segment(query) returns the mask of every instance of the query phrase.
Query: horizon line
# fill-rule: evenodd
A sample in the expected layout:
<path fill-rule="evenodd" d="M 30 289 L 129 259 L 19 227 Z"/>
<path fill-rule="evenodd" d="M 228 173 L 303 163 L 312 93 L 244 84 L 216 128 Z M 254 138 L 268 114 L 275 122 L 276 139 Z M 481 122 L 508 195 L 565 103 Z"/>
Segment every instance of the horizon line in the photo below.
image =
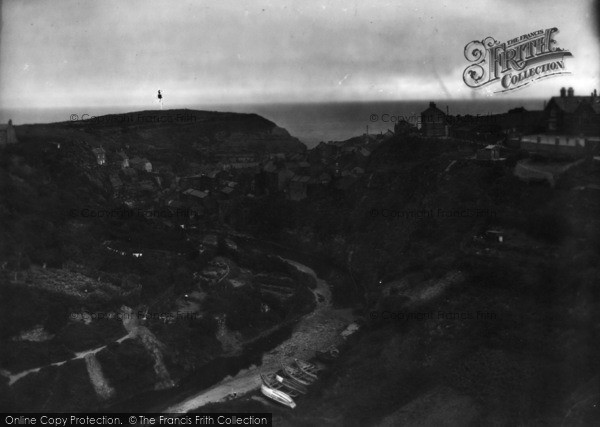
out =
<path fill-rule="evenodd" d="M 468 101 L 478 102 L 485 101 L 515 101 L 513 102 L 546 100 L 556 95 L 548 97 L 519 97 L 502 99 L 498 97 L 458 98 L 436 98 L 432 97 L 426 98 L 417 98 L 392 100 L 388 99 L 344 100 L 316 101 L 311 100 L 293 101 L 239 101 L 211 102 L 191 104 L 173 104 L 174 107 L 168 109 L 186 109 L 185 105 L 193 106 L 204 105 L 208 106 L 239 105 L 295 105 L 334 104 L 382 103 L 415 102 L 445 102 Z M 62 109 L 88 107 L 101 108 L 119 108 L 142 107 L 142 104 L 125 104 L 121 106 L 116 104 L 108 105 L 79 104 L 77 105 L 51 106 L 30 106 L 0 107 L 0 110 L 7 110 L 11 109 L 18 110 L 30 109 L 32 110 L 55 109 Z"/>

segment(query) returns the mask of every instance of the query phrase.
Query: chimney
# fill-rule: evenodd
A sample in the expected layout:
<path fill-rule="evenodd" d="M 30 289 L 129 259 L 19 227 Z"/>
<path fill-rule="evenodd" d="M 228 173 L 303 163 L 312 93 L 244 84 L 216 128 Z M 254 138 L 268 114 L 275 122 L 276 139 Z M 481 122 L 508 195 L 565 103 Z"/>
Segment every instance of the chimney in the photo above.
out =
<path fill-rule="evenodd" d="M 563 98 L 566 96 L 566 90 L 563 86 L 560 90 L 560 97 Z"/>
<path fill-rule="evenodd" d="M 568 90 L 568 97 L 573 97 L 574 93 L 574 91 L 572 87 L 569 87 Z"/>
<path fill-rule="evenodd" d="M 435 108 L 436 106 L 437 105 L 433 102 L 430 102 L 429 106 L 432 108 Z"/>

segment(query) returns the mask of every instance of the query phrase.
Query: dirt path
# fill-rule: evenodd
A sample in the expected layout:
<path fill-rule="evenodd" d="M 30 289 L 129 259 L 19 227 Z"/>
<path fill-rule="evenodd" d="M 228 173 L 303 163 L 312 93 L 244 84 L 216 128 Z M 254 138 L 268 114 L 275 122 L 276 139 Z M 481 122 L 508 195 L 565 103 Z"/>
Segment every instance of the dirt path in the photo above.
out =
<path fill-rule="evenodd" d="M 228 399 L 232 393 L 236 393 L 238 397 L 260 388 L 261 382 L 259 372 L 272 372 L 279 369 L 281 360 L 287 361 L 294 357 L 302 359 L 309 359 L 313 357 L 315 350 L 327 349 L 331 346 L 340 344 L 343 340 L 341 333 L 354 318 L 350 309 L 334 309 L 331 304 L 331 292 L 327 283 L 318 277 L 312 269 L 304 265 L 291 260 L 283 259 L 287 262 L 304 272 L 313 276 L 317 282 L 317 288 L 313 290 L 317 304 L 315 310 L 302 318 L 295 327 L 290 338 L 269 352 L 263 355 L 261 366 L 253 366 L 240 372 L 233 377 L 227 377 L 217 384 L 179 403 L 168 408 L 165 412 L 172 413 L 182 413 L 191 411 L 209 403 L 220 402 Z"/>
<path fill-rule="evenodd" d="M 13 384 L 22 378 L 32 373 L 37 372 L 44 368 L 52 366 L 60 366 L 71 360 L 74 360 L 84 358 L 89 355 L 94 355 L 106 347 L 105 345 L 99 347 L 75 353 L 75 357 L 69 359 L 30 369 L 14 374 L 7 371 L 3 371 L 3 374 L 9 378 L 9 385 Z M 129 333 L 116 340 L 115 342 L 120 343 L 126 339 L 131 337 Z"/>

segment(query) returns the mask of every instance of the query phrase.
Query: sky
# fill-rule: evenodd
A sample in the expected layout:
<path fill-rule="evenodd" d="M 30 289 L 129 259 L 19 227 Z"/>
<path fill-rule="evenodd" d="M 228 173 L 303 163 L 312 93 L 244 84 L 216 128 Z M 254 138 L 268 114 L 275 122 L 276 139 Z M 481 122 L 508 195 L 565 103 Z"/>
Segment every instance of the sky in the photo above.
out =
<path fill-rule="evenodd" d="M 159 88 L 170 105 L 237 103 L 308 102 L 439 99 L 464 99 L 490 97 L 546 98 L 563 86 L 572 86 L 577 94 L 588 94 L 595 88 L 600 88 L 600 59 L 596 16 L 589 0 L 471 1 L 300 0 L 256 1 L 226 0 L 177 1 L 4 0 L 2 4 L 2 26 L 0 32 L 0 108 L 38 108 L 153 104 Z M 462 74 L 468 63 L 464 56 L 465 44 L 491 36 L 503 42 L 536 29 L 559 28 L 556 38 L 558 46 L 573 53 L 565 62 L 570 75 L 543 80 L 513 93 L 495 95 L 488 90 L 475 90 L 464 85 Z"/>

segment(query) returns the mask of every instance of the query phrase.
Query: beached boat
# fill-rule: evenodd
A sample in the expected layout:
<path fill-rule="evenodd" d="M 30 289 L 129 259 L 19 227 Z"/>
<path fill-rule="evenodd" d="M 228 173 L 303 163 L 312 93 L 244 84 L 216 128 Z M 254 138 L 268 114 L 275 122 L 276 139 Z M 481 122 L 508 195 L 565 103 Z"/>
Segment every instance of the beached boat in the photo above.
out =
<path fill-rule="evenodd" d="M 285 384 L 277 379 L 277 374 L 261 374 L 261 379 L 263 384 L 264 384 L 270 388 L 281 391 L 293 398 L 298 397 L 301 392 L 290 385 Z"/>
<path fill-rule="evenodd" d="M 276 402 L 291 408 L 295 408 L 296 404 L 290 396 L 283 392 L 269 387 L 263 383 L 261 386 L 261 391 L 263 395 Z"/>
<path fill-rule="evenodd" d="M 336 349 L 329 349 L 331 350 L 323 351 L 318 351 L 318 349 L 315 353 L 317 359 L 322 362 L 327 364 L 335 362 L 339 357 L 339 351 Z"/>
<path fill-rule="evenodd" d="M 315 365 L 306 361 L 299 359 L 294 359 L 294 361 L 296 365 L 302 372 L 316 380 L 318 378 L 317 374 L 320 369 Z"/>
<path fill-rule="evenodd" d="M 292 371 L 292 376 L 288 373 L 286 369 L 285 369 L 282 364 L 282 369 L 276 373 L 276 374 L 285 379 L 290 383 L 291 383 L 300 388 L 306 389 L 307 391 L 307 387 L 311 382 L 300 379 L 302 378 L 296 379 L 295 379 L 293 375 L 294 375 L 293 371 L 296 369 L 294 368 L 289 367 L 290 371 Z M 299 378 L 301 373 L 298 374 Z"/>
<path fill-rule="evenodd" d="M 282 369 L 286 376 L 295 381 L 301 384 L 301 385 L 308 386 L 314 382 L 316 378 L 313 377 L 306 374 L 299 369 L 285 364 L 281 362 Z"/>
<path fill-rule="evenodd" d="M 290 379 L 284 377 L 284 376 L 277 374 L 275 374 L 275 379 L 286 387 L 287 387 L 298 392 L 302 394 L 306 394 L 309 390 L 303 385 L 293 381 Z"/>

